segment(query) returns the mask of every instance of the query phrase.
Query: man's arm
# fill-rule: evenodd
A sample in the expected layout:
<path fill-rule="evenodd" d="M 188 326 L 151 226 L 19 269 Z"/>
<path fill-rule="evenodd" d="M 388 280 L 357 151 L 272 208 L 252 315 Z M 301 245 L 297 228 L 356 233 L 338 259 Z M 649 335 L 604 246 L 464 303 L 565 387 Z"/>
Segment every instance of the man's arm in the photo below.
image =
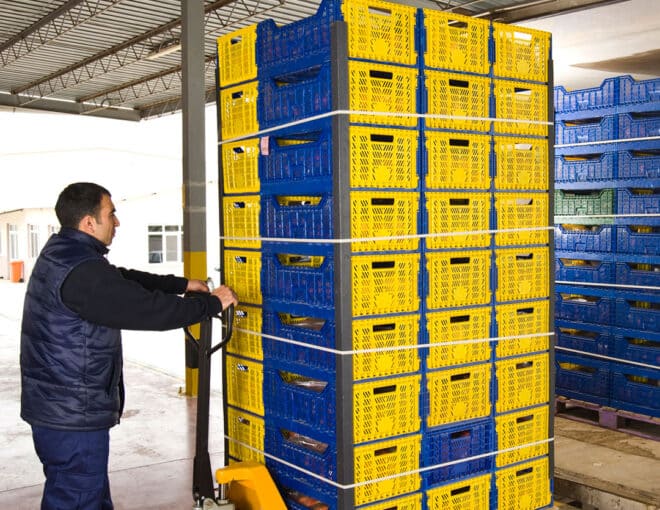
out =
<path fill-rule="evenodd" d="M 184 298 L 165 292 L 159 287 L 164 284 L 169 291 L 176 293 L 183 292 L 187 283 L 187 279 L 174 277 L 150 278 L 159 276 L 137 271 L 129 273 L 136 278 L 126 279 L 121 270 L 104 261 L 94 260 L 82 264 L 74 269 L 69 275 L 62 286 L 61 293 L 64 304 L 89 322 L 118 329 L 151 330 L 161 330 L 174 329 L 199 322 L 207 317 L 219 314 L 223 307 L 219 298 L 211 294 L 202 294 L 193 298 Z M 148 285 L 159 285 L 155 290 L 149 290 Z M 146 286 L 144 281 L 138 279 L 148 274 Z M 181 289 L 181 282 L 185 283 Z"/>
<path fill-rule="evenodd" d="M 183 294 L 187 289 L 187 279 L 171 275 L 160 275 L 142 271 L 119 267 L 117 268 L 123 277 L 128 280 L 135 281 L 148 290 L 159 290 L 166 293 L 175 294 Z"/>

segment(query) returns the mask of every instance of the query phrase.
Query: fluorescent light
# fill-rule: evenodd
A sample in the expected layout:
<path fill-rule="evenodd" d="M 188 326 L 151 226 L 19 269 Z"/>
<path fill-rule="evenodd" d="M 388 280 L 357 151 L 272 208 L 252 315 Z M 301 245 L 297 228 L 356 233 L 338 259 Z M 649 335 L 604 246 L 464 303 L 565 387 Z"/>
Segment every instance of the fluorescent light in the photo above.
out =
<path fill-rule="evenodd" d="M 153 60 L 161 57 L 181 50 L 181 44 L 179 40 L 172 40 L 164 43 L 154 49 L 145 57 L 148 59 Z"/>

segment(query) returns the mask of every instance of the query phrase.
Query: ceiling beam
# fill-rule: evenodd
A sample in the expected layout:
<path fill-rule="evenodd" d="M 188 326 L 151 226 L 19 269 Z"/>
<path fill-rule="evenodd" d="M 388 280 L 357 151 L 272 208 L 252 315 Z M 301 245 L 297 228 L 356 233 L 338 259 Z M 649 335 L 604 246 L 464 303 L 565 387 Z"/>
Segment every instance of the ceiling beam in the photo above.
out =
<path fill-rule="evenodd" d="M 528 0 L 519 4 L 482 12 L 479 16 L 503 23 L 513 23 L 576 11 L 594 8 L 606 5 L 620 3 L 629 0 Z"/>
<path fill-rule="evenodd" d="M 140 107 L 139 111 L 141 119 L 147 120 L 148 119 L 158 117 L 181 110 L 182 106 L 182 97 L 179 96 L 173 99 L 158 102 Z M 206 88 L 205 97 L 205 103 L 207 104 L 214 103 L 216 99 L 215 91 L 215 87 Z"/>

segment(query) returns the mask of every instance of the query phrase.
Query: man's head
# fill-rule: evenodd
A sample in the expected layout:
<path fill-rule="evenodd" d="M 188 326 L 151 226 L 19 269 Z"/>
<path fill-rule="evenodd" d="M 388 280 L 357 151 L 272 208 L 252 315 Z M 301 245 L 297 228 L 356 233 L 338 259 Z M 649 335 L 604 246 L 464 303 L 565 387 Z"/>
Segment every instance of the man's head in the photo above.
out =
<path fill-rule="evenodd" d="M 68 185 L 60 194 L 55 207 L 55 211 L 61 226 L 80 230 L 94 237 L 107 246 L 111 244 L 116 228 L 120 224 L 115 215 L 115 208 L 109 191 L 103 187 L 93 183 L 86 183 L 82 182 Z"/>

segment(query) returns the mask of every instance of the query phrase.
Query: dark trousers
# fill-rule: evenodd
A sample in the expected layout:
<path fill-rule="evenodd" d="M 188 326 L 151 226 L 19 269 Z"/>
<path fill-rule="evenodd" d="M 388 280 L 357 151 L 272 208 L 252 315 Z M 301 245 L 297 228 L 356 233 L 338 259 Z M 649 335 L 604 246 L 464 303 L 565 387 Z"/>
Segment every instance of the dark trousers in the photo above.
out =
<path fill-rule="evenodd" d="M 32 430 L 35 449 L 42 463 L 46 480 L 41 506 L 41 510 L 113 510 L 111 498 L 108 477 L 109 429 L 94 431 L 65 431 L 33 426 Z"/>

